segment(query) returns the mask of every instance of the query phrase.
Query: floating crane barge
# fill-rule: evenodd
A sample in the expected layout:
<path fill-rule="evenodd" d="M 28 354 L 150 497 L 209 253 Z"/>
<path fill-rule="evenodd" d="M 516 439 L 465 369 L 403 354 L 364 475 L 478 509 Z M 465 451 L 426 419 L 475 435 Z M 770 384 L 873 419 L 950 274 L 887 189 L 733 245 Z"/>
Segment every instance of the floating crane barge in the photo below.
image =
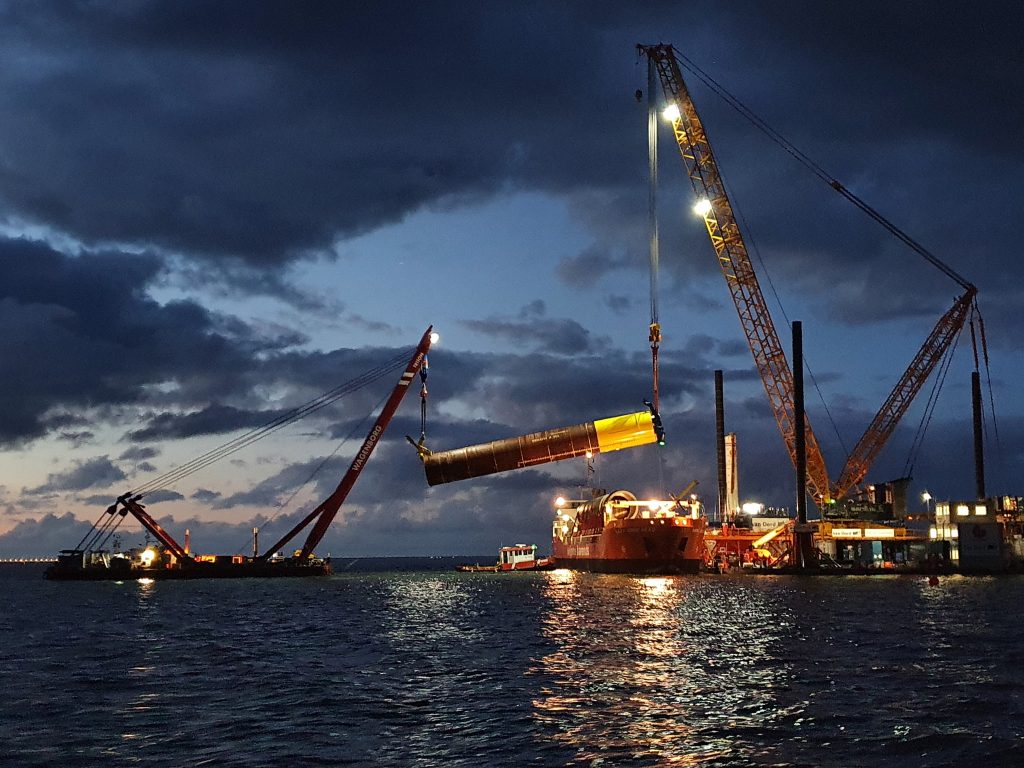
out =
<path fill-rule="evenodd" d="M 423 378 L 426 356 L 434 337 L 431 327 L 425 332 L 399 380 L 336 490 L 283 537 L 261 555 L 255 552 L 252 557 L 237 555 L 192 555 L 187 546 L 183 547 L 147 512 L 141 502 L 142 494 L 128 493 L 118 498 L 97 521 L 76 548 L 61 551 L 55 564 L 46 569 L 45 578 L 52 580 L 88 580 L 171 579 L 323 576 L 332 573 L 330 560 L 317 557 L 314 553 L 395 413 L 417 373 Z M 123 553 L 91 548 L 106 538 L 119 521 L 130 513 L 159 544 Z M 276 556 L 296 535 L 312 523 L 312 527 L 303 546 L 290 557 Z"/>

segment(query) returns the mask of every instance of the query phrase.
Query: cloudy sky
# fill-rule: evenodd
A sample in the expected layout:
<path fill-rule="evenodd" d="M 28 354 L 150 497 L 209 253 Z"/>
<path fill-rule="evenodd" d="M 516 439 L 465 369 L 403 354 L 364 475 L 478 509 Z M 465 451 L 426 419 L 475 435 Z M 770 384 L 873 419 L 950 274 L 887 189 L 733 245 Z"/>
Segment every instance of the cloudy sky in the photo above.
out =
<path fill-rule="evenodd" d="M 429 446 L 445 449 L 639 410 L 649 395 L 646 111 L 633 95 L 647 80 L 635 44 L 669 41 L 787 139 L 978 287 L 991 361 L 992 403 L 986 405 L 989 492 L 1023 493 L 1021 259 L 1024 13 L 1018 3 L 888 2 L 519 2 L 40 2 L 0 4 L 0 555 L 47 555 L 73 545 L 112 499 L 409 350 L 431 323 L 443 336 L 430 358 Z M 788 350 L 789 320 L 802 319 L 809 369 L 808 409 L 833 476 L 935 322 L 959 293 L 958 287 L 808 173 L 693 77 L 690 86 L 729 186 L 777 326 Z M 697 481 L 707 503 L 715 504 L 713 370 L 725 370 L 728 428 L 739 436 L 742 498 L 792 507 L 793 473 L 668 132 L 660 156 L 662 394 L 669 444 L 598 457 L 597 481 L 647 496 Z M 429 489 L 406 436 L 420 433 L 416 393 L 410 395 L 320 550 L 336 555 L 487 554 L 517 540 L 548 546 L 552 498 L 578 493 L 586 469 L 576 461 Z M 254 523 L 273 539 L 334 488 L 367 428 L 367 417 L 392 386 L 397 373 L 149 497 L 149 510 L 180 540 L 186 527 L 199 551 L 244 551 Z M 931 381 L 868 475 L 879 482 L 912 472 L 914 499 L 926 488 L 937 498 L 973 496 L 970 405 L 971 343 L 964 334 L 921 446 L 912 452 Z M 125 545 L 142 541 L 137 528 L 125 532 Z"/>

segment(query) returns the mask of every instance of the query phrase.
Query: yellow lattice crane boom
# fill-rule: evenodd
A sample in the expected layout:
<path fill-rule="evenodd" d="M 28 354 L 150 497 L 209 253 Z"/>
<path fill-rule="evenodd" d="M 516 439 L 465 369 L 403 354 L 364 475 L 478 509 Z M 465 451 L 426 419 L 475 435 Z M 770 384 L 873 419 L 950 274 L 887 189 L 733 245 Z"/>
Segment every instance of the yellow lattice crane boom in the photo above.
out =
<path fill-rule="evenodd" d="M 692 184 L 702 204 L 700 211 L 726 280 L 773 412 L 794 464 L 796 460 L 793 390 L 793 376 L 760 287 L 703 125 L 688 92 L 671 45 L 639 46 L 658 73 L 668 103 L 677 107 L 679 113 L 670 115 L 676 139 Z M 809 421 L 806 426 L 807 479 L 816 498 L 831 498 L 831 492 L 826 464 Z"/>
<path fill-rule="evenodd" d="M 699 202 L 696 209 L 703 218 L 722 271 L 730 291 L 758 371 L 790 457 L 796 465 L 796 442 L 793 376 L 760 287 L 708 138 L 684 81 L 675 49 L 669 44 L 639 45 L 638 49 L 649 61 L 651 83 L 656 73 L 662 87 L 677 144 L 688 175 Z M 863 480 L 869 468 L 933 370 L 957 338 L 975 304 L 976 288 L 834 179 L 813 165 L 812 170 L 838 192 L 960 285 L 965 292 L 940 319 L 849 456 L 837 483 L 831 483 L 824 458 L 809 421 L 805 421 L 807 480 L 818 505 L 841 498 Z M 807 164 L 807 159 L 796 150 L 797 157 Z"/>

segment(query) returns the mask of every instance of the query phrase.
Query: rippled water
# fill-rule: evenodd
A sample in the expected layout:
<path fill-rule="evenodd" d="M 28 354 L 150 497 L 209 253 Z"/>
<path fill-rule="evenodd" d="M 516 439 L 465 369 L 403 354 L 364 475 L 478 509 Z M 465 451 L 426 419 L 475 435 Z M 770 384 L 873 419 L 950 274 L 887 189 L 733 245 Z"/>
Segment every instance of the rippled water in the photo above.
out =
<path fill-rule="evenodd" d="M 347 573 L 326 579 L 135 583 L 51 583 L 9 568 L 0 570 L 3 606 L 0 618 L 0 761 L 4 766 L 125 765 L 305 766 L 310 765 L 461 766 L 497 765 L 924 766 L 1024 766 L 1023 630 L 1019 618 L 1024 580 L 945 577 L 935 586 L 918 577 L 815 578 L 730 576 L 639 578 L 557 572 L 526 574 L 467 574 L 443 572 Z"/>

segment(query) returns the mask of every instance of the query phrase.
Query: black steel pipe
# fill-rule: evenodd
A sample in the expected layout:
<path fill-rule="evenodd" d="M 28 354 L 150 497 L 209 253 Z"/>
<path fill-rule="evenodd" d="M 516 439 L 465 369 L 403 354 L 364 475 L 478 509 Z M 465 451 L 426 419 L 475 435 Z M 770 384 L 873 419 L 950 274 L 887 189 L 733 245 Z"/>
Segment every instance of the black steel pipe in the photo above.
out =
<path fill-rule="evenodd" d="M 647 410 L 569 427 L 559 428 L 447 451 L 421 453 L 428 484 L 433 486 L 566 459 L 653 443 L 657 438 L 651 413 Z"/>
<path fill-rule="evenodd" d="M 986 498 L 984 456 L 983 426 L 980 373 L 975 370 L 972 374 L 972 399 L 974 442 L 975 468 L 975 475 L 977 499 L 982 500 Z"/>
<path fill-rule="evenodd" d="M 718 490 L 718 500 L 719 522 L 727 522 L 726 506 L 728 497 L 725 446 L 724 408 L 723 381 L 723 370 L 715 370 L 714 375 L 715 398 L 716 451 Z"/>

